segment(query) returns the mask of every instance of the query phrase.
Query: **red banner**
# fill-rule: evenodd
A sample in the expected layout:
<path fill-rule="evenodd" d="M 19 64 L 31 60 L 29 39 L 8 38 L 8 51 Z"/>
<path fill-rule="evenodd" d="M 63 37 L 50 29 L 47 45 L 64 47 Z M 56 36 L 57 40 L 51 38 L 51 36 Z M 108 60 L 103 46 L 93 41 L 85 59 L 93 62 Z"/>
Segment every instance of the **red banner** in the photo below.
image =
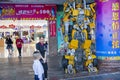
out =
<path fill-rule="evenodd" d="M 52 26 L 53 31 L 52 34 L 53 32 L 52 36 L 55 37 L 56 35 L 56 21 L 54 20 L 52 24 L 53 28 Z"/>
<path fill-rule="evenodd" d="M 50 21 L 50 25 L 49 23 L 50 29 L 50 35 L 51 37 L 55 37 L 56 35 L 56 21 L 54 20 L 55 21 Z"/>

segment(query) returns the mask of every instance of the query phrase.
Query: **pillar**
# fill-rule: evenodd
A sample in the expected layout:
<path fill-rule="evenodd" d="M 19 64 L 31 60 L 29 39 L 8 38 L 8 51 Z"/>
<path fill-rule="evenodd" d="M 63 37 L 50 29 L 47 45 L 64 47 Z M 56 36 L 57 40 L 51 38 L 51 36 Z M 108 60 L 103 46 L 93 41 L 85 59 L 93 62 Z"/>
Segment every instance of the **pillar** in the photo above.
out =
<path fill-rule="evenodd" d="M 120 0 L 95 0 L 97 5 L 96 6 L 96 17 L 97 15 L 96 20 L 96 56 L 98 57 L 99 61 L 99 69 L 106 70 L 118 69 L 120 66 L 120 25 L 119 27 L 120 23 Z"/>

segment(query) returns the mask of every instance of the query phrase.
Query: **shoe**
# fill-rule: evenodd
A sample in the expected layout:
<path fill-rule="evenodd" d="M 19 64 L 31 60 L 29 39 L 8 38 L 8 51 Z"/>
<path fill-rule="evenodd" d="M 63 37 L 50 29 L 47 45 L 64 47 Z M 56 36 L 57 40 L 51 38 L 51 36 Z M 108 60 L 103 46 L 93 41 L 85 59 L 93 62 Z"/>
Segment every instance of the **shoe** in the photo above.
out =
<path fill-rule="evenodd" d="M 12 54 L 10 54 L 9 53 L 8 58 L 12 57 Z"/>
<path fill-rule="evenodd" d="M 8 59 L 9 58 L 12 56 L 8 55 Z"/>
<path fill-rule="evenodd" d="M 45 80 L 48 80 L 46 77 Z"/>
<path fill-rule="evenodd" d="M 19 58 L 23 56 L 18 56 Z"/>

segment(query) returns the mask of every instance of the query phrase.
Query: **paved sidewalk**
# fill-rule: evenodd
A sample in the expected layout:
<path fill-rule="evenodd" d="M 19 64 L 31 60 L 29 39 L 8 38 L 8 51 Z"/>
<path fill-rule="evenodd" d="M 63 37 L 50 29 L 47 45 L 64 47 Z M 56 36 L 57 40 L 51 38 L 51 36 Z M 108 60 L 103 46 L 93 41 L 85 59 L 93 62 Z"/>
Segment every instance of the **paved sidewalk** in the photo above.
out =
<path fill-rule="evenodd" d="M 64 72 L 62 68 L 60 67 L 60 63 L 61 57 L 57 56 L 49 56 L 48 59 L 48 63 L 49 69 L 48 73 L 49 77 L 49 80 L 120 80 L 120 70 L 116 71 L 112 71 L 104 72 L 100 71 L 99 73 L 89 73 L 86 71 L 81 72 L 73 75 L 64 74 Z M 30 57 L 25 57 L 27 58 L 23 57 L 25 58 L 10 58 L 0 59 L 0 80 L 34 80 L 33 78 L 33 74 L 32 65 L 33 59 Z"/>

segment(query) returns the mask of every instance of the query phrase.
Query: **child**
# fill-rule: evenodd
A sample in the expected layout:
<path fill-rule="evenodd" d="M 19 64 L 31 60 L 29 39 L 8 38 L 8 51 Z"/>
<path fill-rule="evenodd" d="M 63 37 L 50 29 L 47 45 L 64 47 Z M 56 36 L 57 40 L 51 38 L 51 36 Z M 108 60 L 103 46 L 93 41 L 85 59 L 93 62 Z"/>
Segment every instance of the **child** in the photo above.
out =
<path fill-rule="evenodd" d="M 42 56 L 41 56 L 39 51 L 35 51 L 33 54 L 34 60 L 33 67 L 34 75 L 35 73 L 34 79 L 37 80 L 44 80 L 44 70 L 42 65 L 40 61 L 38 60 L 43 59 Z"/>

